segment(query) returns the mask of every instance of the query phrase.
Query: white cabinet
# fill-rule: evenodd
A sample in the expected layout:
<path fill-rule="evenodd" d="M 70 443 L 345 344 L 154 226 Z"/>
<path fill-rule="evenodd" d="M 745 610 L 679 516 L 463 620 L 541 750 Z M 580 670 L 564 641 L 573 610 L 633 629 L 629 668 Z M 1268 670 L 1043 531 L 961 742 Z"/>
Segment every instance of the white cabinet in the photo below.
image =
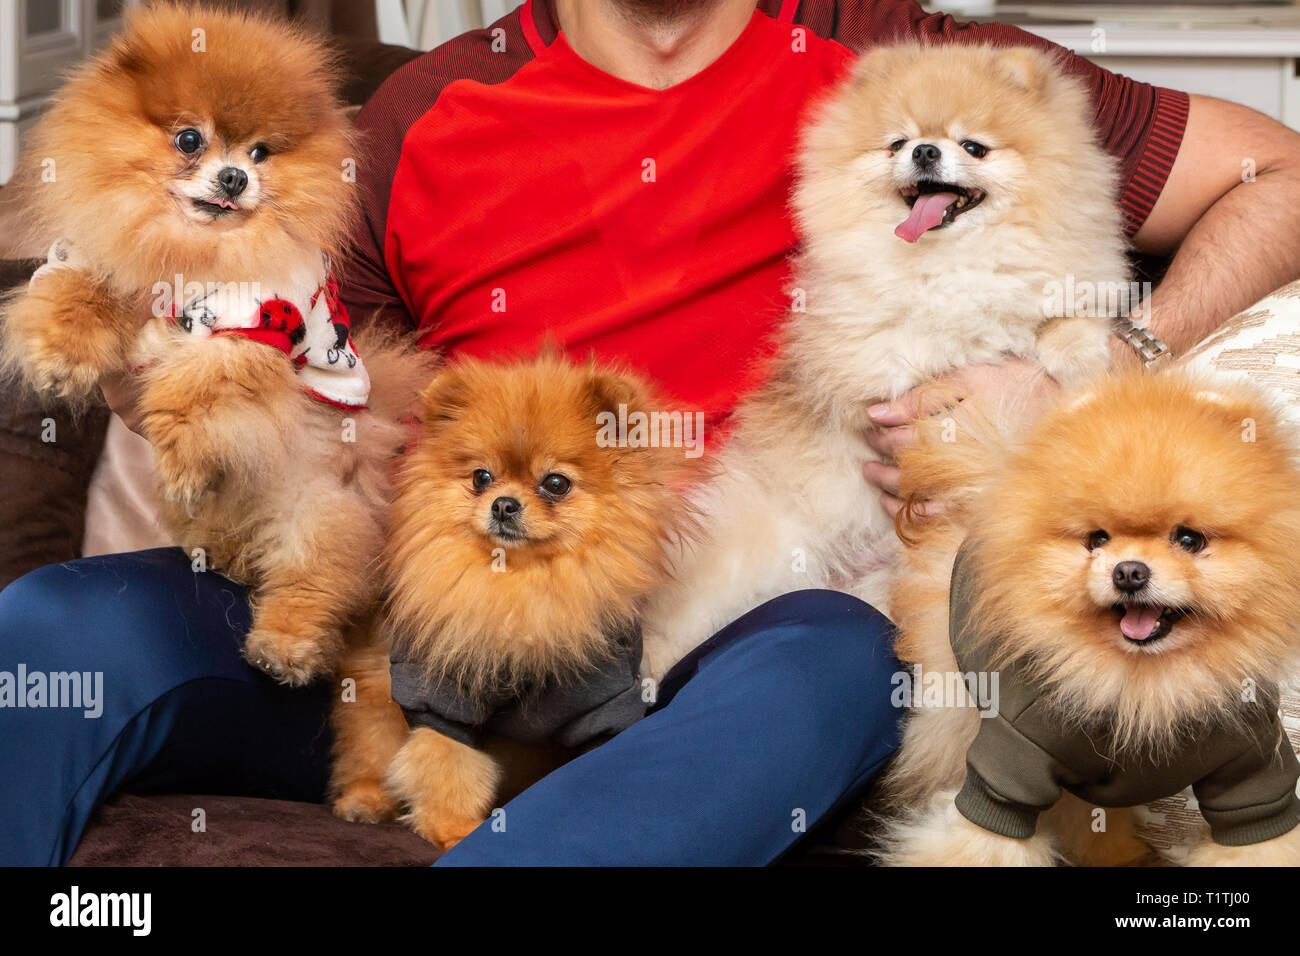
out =
<path fill-rule="evenodd" d="M 1292 3 L 1266 6 L 1024 5 L 999 4 L 994 19 L 1015 25 L 1057 43 L 1112 70 L 1153 84 L 1240 102 L 1300 130 L 1300 12 Z"/>
<path fill-rule="evenodd" d="M 22 134 L 33 122 L 59 83 L 63 72 L 100 46 L 120 23 L 121 10 L 139 0 L 0 0 L 0 183 L 7 181 L 13 170 Z"/>

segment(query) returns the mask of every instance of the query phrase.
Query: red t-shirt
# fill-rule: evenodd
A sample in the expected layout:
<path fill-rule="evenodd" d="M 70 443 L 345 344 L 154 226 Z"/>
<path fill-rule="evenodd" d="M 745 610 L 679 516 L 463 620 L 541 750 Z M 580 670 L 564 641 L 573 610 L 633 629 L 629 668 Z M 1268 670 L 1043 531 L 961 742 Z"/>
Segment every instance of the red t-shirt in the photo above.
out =
<path fill-rule="evenodd" d="M 796 237 L 788 206 L 795 138 L 810 106 L 864 48 L 905 38 L 1052 46 L 1011 26 L 960 24 L 941 14 L 927 15 L 911 0 L 765 0 L 739 38 L 706 70 L 667 90 L 647 89 L 614 77 L 581 60 L 560 32 L 551 0 L 531 0 L 487 29 L 462 35 L 402 67 L 382 86 L 356 119 L 366 143 L 358 175 L 366 211 L 343 282 L 344 301 L 355 312 L 387 307 L 419 329 L 421 344 L 460 354 L 504 358 L 533 352 L 548 338 L 580 357 L 592 353 L 646 373 L 682 410 L 704 410 L 714 426 L 758 380 L 788 303 L 784 290 Z M 1093 90 L 1099 136 L 1122 161 L 1123 204 L 1130 234 L 1143 222 L 1162 189 L 1183 134 L 1187 96 L 1133 81 L 1066 54 L 1066 62 Z"/>

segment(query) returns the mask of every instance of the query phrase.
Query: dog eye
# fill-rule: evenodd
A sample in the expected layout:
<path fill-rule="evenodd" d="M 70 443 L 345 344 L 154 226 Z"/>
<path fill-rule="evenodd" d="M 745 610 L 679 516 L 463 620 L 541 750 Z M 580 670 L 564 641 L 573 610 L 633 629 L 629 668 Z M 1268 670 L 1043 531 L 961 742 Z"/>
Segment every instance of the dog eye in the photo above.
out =
<path fill-rule="evenodd" d="M 566 476 L 556 473 L 550 473 L 543 478 L 539 486 L 541 491 L 549 497 L 560 498 L 567 494 L 571 487 L 572 483 Z"/>
<path fill-rule="evenodd" d="M 1087 542 L 1087 546 L 1090 551 L 1101 547 L 1110 541 L 1110 535 L 1105 531 L 1100 529 L 1091 533 L 1088 537 Z"/>
<path fill-rule="evenodd" d="M 984 157 L 988 151 L 987 147 L 973 140 L 964 140 L 960 144 L 964 150 L 973 157 L 979 159 Z"/>
<path fill-rule="evenodd" d="M 897 139 L 889 145 L 889 150 L 891 153 L 895 153 L 902 149 L 906 144 L 906 139 Z"/>
<path fill-rule="evenodd" d="M 1204 549 L 1207 543 L 1205 536 L 1200 532 L 1178 525 L 1171 534 L 1171 542 L 1187 552 L 1194 554 Z"/>
<path fill-rule="evenodd" d="M 258 143 L 249 152 L 250 157 L 255 164 L 259 164 L 265 161 L 271 154 L 271 150 L 264 144 Z"/>
<path fill-rule="evenodd" d="M 174 141 L 176 148 L 183 153 L 189 155 L 195 153 L 204 146 L 204 140 L 202 134 L 195 128 L 186 128 L 177 134 Z"/>
<path fill-rule="evenodd" d="M 481 492 L 491 485 L 494 481 L 494 477 L 491 472 L 485 469 L 476 469 L 472 475 L 472 486 L 476 492 Z"/>

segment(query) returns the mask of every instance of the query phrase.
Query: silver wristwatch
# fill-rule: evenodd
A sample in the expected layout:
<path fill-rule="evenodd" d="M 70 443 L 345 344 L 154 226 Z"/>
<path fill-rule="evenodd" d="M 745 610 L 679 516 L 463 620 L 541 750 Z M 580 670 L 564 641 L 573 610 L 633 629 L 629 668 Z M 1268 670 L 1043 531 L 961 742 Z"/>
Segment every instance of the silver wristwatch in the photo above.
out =
<path fill-rule="evenodd" d="M 1147 329 L 1138 325 L 1128 318 L 1116 318 L 1114 324 L 1114 333 L 1134 349 L 1142 360 L 1144 368 L 1154 371 L 1164 366 L 1173 359 L 1173 354 L 1169 347 Z"/>

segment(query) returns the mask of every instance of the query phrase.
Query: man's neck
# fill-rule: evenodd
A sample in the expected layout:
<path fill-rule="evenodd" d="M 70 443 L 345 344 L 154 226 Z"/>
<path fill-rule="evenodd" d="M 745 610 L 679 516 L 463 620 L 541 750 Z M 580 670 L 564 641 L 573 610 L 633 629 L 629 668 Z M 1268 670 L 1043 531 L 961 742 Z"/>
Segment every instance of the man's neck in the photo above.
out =
<path fill-rule="evenodd" d="M 556 12 L 566 39 L 575 52 L 590 64 L 625 81 L 655 89 L 665 89 L 698 74 L 720 57 L 740 36 L 753 14 L 757 0 L 556 0 Z"/>

